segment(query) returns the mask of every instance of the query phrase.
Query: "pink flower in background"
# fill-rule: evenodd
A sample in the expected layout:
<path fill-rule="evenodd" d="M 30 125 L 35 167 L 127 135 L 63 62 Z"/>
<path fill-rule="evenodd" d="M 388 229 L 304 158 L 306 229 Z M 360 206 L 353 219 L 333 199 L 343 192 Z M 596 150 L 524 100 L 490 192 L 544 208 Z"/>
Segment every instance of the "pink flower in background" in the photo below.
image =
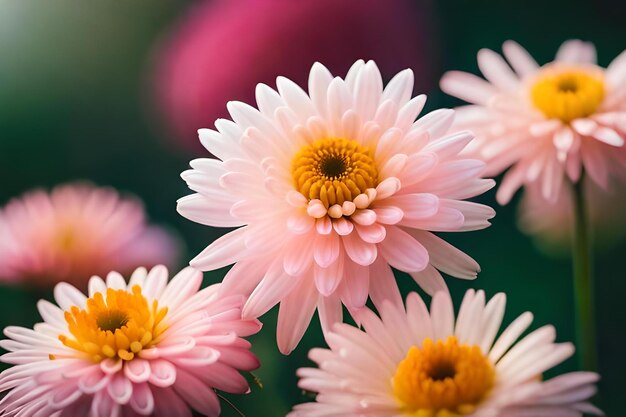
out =
<path fill-rule="evenodd" d="M 344 79 L 334 76 L 319 62 L 310 69 L 309 94 L 285 77 L 277 78 L 278 92 L 261 83 L 256 90 L 259 110 L 239 101 L 227 103 L 233 121 L 222 119 L 215 123 L 218 130 L 200 129 L 200 141 L 217 159 L 195 159 L 181 176 L 195 193 L 179 200 L 178 211 L 189 219 L 208 226 L 238 228 L 215 241 L 190 262 L 193 267 L 209 271 L 235 263 L 224 279 L 223 290 L 251 295 L 243 309 L 244 317 L 258 317 L 280 302 L 277 335 L 279 349 L 286 354 L 298 344 L 317 307 L 324 330 L 342 317 L 342 301 L 352 312 L 364 306 L 369 294 L 376 305 L 389 298 L 402 303 L 390 266 L 410 274 L 428 293 L 447 289 L 439 270 L 461 279 L 475 279 L 480 266 L 473 259 L 431 232 L 458 232 L 487 228 L 494 211 L 489 207 L 465 200 L 489 190 L 495 182 L 481 177 L 484 162 L 458 156 L 473 137 L 469 132 L 447 132 L 455 113 L 448 109 L 436 110 L 415 121 L 426 101 L 425 95 L 412 98 L 413 74 L 409 69 L 397 74 L 384 89 L 380 72 L 373 61 L 357 61 Z"/>
<path fill-rule="evenodd" d="M 487 162 L 486 175 L 496 175 L 510 167 L 499 188 L 496 199 L 505 205 L 522 185 L 538 182 L 544 198 L 554 201 L 560 193 L 564 178 L 577 183 L 583 170 L 595 183 L 606 189 L 612 176 L 624 178 L 626 174 L 626 152 L 615 152 L 624 146 L 626 135 L 626 52 L 621 53 L 606 69 L 597 66 L 595 46 L 573 39 L 562 44 L 553 62 L 541 66 L 517 43 L 508 40 L 503 46 L 504 54 L 515 73 L 503 58 L 491 50 L 484 49 L 478 52 L 478 64 L 487 81 L 465 72 L 449 72 L 441 79 L 441 88 L 448 93 L 473 104 L 459 108 L 455 126 L 472 130 L 478 137 L 467 151 Z"/>
<path fill-rule="evenodd" d="M 178 241 L 164 229 L 147 225 L 143 204 L 133 197 L 122 197 L 113 188 L 102 188 L 79 183 L 59 186 L 50 193 L 40 190 L 32 191 L 9 202 L 0 212 L 0 279 L 7 283 L 24 284 L 38 286 L 52 286 L 59 281 L 66 281 L 83 288 L 91 275 L 104 274 L 113 269 L 127 273 L 141 265 L 152 266 L 160 263 L 171 265 L 176 262 L 179 254 Z"/>
<path fill-rule="evenodd" d="M 241 338 L 258 332 L 261 326 L 257 320 L 241 320 L 242 296 L 218 297 L 219 284 L 200 290 L 202 273 L 191 268 L 184 269 L 169 282 L 167 269 L 159 265 L 148 272 L 143 267 L 136 270 L 127 283 L 119 273 L 109 273 L 105 282 L 98 276 L 89 280 L 89 298 L 69 284 L 61 283 L 55 287 L 54 294 L 57 305 L 44 300 L 37 304 L 44 321 L 33 328 L 7 327 L 4 332 L 8 339 L 1 341 L 0 346 L 10 352 L 0 357 L 3 362 L 16 365 L 0 373 L 0 390 L 7 391 L 0 405 L 1 415 L 72 417 L 191 416 L 191 408 L 209 417 L 220 415 L 220 403 L 215 390 L 241 394 L 250 390 L 247 381 L 239 372 L 258 369 L 259 361 L 249 350 L 251 345 Z"/>
<path fill-rule="evenodd" d="M 521 338 L 532 322 L 533 316 L 527 312 L 521 315 L 500 333 L 506 302 L 505 294 L 499 294 L 487 301 L 482 291 L 468 290 L 456 318 L 450 295 L 440 292 L 434 296 L 429 310 L 416 292 L 408 295 L 405 309 L 402 304 L 383 303 L 380 319 L 370 310 L 361 311 L 362 330 L 343 323 L 336 324 L 327 338 L 330 349 L 311 349 L 309 356 L 319 368 L 302 368 L 298 371 L 300 388 L 317 393 L 316 402 L 297 405 L 287 417 L 397 417 L 401 416 L 430 417 L 521 417 L 556 416 L 581 417 L 585 414 L 602 415 L 601 411 L 588 402 L 596 391 L 597 374 L 588 372 L 574 372 L 543 380 L 543 373 L 558 365 L 574 353 L 572 343 L 555 343 L 556 333 L 553 326 L 544 326 Z"/>
<path fill-rule="evenodd" d="M 563 187 L 555 201 L 547 201 L 542 195 L 539 185 L 535 183 L 525 188 L 518 208 L 519 226 L 522 231 L 532 236 L 540 248 L 551 254 L 567 254 L 571 248 L 574 221 L 573 217 L 571 187 Z M 625 237 L 626 228 L 626 183 L 622 181 L 612 181 L 608 191 L 601 188 L 588 178 L 584 178 L 584 193 L 595 247 L 607 247 Z"/>
<path fill-rule="evenodd" d="M 313 1 L 253 0 L 231 1 L 198 1 L 182 18 L 159 50 L 155 83 L 162 113 L 183 145 L 198 152 L 201 148 L 196 139 L 196 130 L 211 123 L 219 117 L 228 117 L 223 104 L 232 98 L 252 103 L 254 87 L 259 82 L 270 84 L 279 75 L 284 75 L 302 85 L 306 84 L 306 76 L 311 65 L 316 61 L 323 62 L 334 72 L 343 73 L 359 58 L 374 59 L 387 77 L 407 67 L 416 71 L 419 90 L 424 91 L 434 86 L 433 64 L 435 39 L 431 30 L 432 19 L 427 5 L 406 0 L 390 2 L 382 0 L 317 0 Z"/>

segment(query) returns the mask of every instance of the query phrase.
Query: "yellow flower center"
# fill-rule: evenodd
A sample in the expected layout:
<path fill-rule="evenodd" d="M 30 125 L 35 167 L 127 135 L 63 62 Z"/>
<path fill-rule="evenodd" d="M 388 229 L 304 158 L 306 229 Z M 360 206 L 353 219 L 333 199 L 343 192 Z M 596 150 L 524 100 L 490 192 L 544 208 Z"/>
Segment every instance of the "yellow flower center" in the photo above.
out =
<path fill-rule="evenodd" d="M 106 358 L 120 358 L 124 360 L 132 360 L 142 349 L 153 346 L 166 328 L 163 320 L 167 313 L 167 307 L 159 308 L 156 299 L 150 306 L 147 300 L 142 294 L 140 286 L 134 285 L 131 291 L 107 289 L 106 301 L 101 293 L 97 293 L 87 300 L 87 308 L 83 309 L 73 306 L 70 310 L 65 312 L 65 319 L 72 337 L 62 335 L 58 336 L 62 343 L 71 348 L 83 352 L 94 361 L 98 362 Z"/>
<path fill-rule="evenodd" d="M 374 160 L 373 152 L 355 141 L 341 138 L 325 138 L 316 141 L 310 145 L 303 147 L 296 155 L 293 160 L 292 167 L 293 178 L 296 189 L 309 200 L 320 200 L 326 209 L 334 205 L 343 205 L 346 201 L 351 202 L 369 189 L 375 188 L 378 182 L 378 170 Z"/>
<path fill-rule="evenodd" d="M 495 372 L 493 366 L 478 346 L 460 345 L 455 337 L 449 337 L 446 341 L 426 339 L 421 348 L 413 346 L 398 367 L 393 378 L 393 392 L 405 415 L 413 417 L 456 417 L 472 413 L 494 385 Z"/>
<path fill-rule="evenodd" d="M 531 96 L 534 106 L 542 112 L 547 118 L 555 118 L 567 123 L 575 119 L 588 116 L 594 113 L 603 101 L 605 94 L 605 87 L 602 74 L 588 69 L 554 68 L 547 68 L 540 77 L 536 80 L 531 89 Z"/>
<path fill-rule="evenodd" d="M 76 232 L 74 228 L 70 226 L 64 226 L 59 228 L 54 236 L 53 243 L 53 247 L 54 247 L 63 252 L 67 252 L 76 251 L 80 249 L 79 244 L 79 240 Z"/>

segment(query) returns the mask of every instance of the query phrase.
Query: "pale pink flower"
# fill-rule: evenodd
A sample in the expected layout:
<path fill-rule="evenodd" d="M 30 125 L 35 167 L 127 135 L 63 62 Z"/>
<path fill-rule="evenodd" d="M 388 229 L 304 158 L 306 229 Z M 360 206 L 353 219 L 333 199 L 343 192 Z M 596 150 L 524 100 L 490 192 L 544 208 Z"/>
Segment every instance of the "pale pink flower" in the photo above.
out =
<path fill-rule="evenodd" d="M 626 176 L 626 153 L 615 151 L 623 146 L 626 135 L 626 51 L 621 54 L 605 69 L 596 65 L 596 49 L 592 44 L 570 39 L 561 46 L 553 62 L 541 66 L 517 43 L 508 40 L 502 48 L 511 68 L 498 53 L 485 49 L 478 52 L 478 65 L 487 81 L 465 72 L 449 72 L 441 79 L 441 88 L 448 93 L 473 104 L 457 109 L 456 127 L 472 129 L 477 138 L 468 150 L 469 154 L 485 160 L 487 164 L 486 175 L 496 175 L 510 167 L 498 189 L 497 200 L 505 205 L 522 185 L 539 182 L 544 198 L 553 200 L 558 196 L 565 178 L 577 183 L 583 169 L 589 177 L 603 188 L 607 187 L 611 176 Z"/>
<path fill-rule="evenodd" d="M 156 51 L 157 61 L 155 79 L 156 98 L 164 119 L 172 129 L 177 148 L 188 147 L 197 154 L 204 151 L 197 140 L 196 132 L 198 127 L 210 125 L 217 118 L 228 117 L 224 102 L 235 99 L 246 102 L 254 101 L 254 88 L 258 82 L 271 83 L 279 75 L 286 76 L 300 85 L 305 85 L 307 72 L 314 61 L 324 62 L 331 71 L 344 73 L 360 56 L 375 60 L 380 66 L 384 76 L 390 76 L 405 68 L 412 68 L 418 75 L 417 81 L 421 90 L 431 89 L 437 81 L 433 69 L 438 56 L 430 3 L 407 0 L 340 0 L 289 1 L 279 0 L 214 0 L 193 2 Z"/>
<path fill-rule="evenodd" d="M 533 315 L 527 312 L 518 317 L 497 337 L 505 312 L 506 296 L 500 293 L 487 302 L 483 291 L 468 290 L 456 318 L 450 294 L 439 292 L 434 297 L 429 310 L 416 292 L 408 295 L 405 308 L 402 304 L 384 303 L 380 311 L 382 319 L 369 310 L 361 311 L 362 330 L 343 323 L 336 324 L 327 336 L 330 349 L 313 348 L 308 355 L 319 367 L 298 370 L 300 388 L 317 393 L 316 402 L 297 405 L 287 417 L 397 417 L 401 416 L 430 417 L 498 417 L 557 416 L 582 417 L 583 413 L 603 414 L 587 401 L 596 393 L 597 373 L 575 372 L 543 380 L 543 373 L 570 357 L 574 351 L 572 343 L 555 343 L 555 329 L 549 325 L 539 328 L 517 341 L 533 321 Z"/>
<path fill-rule="evenodd" d="M 522 231 L 532 236 L 539 247 L 550 254 L 568 254 L 571 249 L 574 221 L 572 207 L 572 187 L 563 187 L 554 201 L 549 201 L 544 198 L 537 183 L 525 187 L 518 208 L 519 226 Z M 584 193 L 587 209 L 588 219 L 596 248 L 607 247 L 624 238 L 626 230 L 626 182 L 613 180 L 609 184 L 609 190 L 602 189 L 586 176 L 583 180 Z"/>
<path fill-rule="evenodd" d="M 7 327 L 4 332 L 8 339 L 0 341 L 0 347 L 9 351 L 0 358 L 3 362 L 16 365 L 0 373 L 0 390 L 7 391 L 0 404 L 0 415 L 39 417 L 123 417 L 152 416 L 159 417 L 190 416 L 192 409 L 211 417 L 220 415 L 220 402 L 215 390 L 243 394 L 249 391 L 248 381 L 238 372 L 256 369 L 260 365 L 257 359 L 249 350 L 250 344 L 241 338 L 255 333 L 261 328 L 257 320 L 241 320 L 242 296 L 218 297 L 219 284 L 199 290 L 202 282 L 202 273 L 191 268 L 184 269 L 169 281 L 166 267 L 158 266 L 148 272 L 143 268 L 136 269 L 128 282 L 117 272 L 110 272 L 105 280 L 94 276 L 89 282 L 89 298 L 70 284 L 60 283 L 55 287 L 54 294 L 58 306 L 42 299 L 37 306 L 44 320 L 33 328 Z"/>
<path fill-rule="evenodd" d="M 58 186 L 49 193 L 42 190 L 31 191 L 9 202 L 0 212 L 0 279 L 5 282 L 38 286 L 52 286 L 59 281 L 66 281 L 83 288 L 90 276 L 116 270 L 127 273 L 142 265 L 151 266 L 161 263 L 171 265 L 176 262 L 179 252 L 178 242 L 171 233 L 161 228 L 148 226 L 142 203 L 137 198 L 120 196 L 114 189 L 97 187 L 87 184 L 76 183 Z"/>
<path fill-rule="evenodd" d="M 217 159 L 198 159 L 191 162 L 192 169 L 181 174 L 195 194 L 179 199 L 178 210 L 183 216 L 205 225 L 238 228 L 215 241 L 190 263 L 201 270 L 212 270 L 236 263 L 224 279 L 224 291 L 251 294 L 243 310 L 244 317 L 258 317 L 280 302 L 277 334 L 279 349 L 286 354 L 297 345 L 318 306 L 323 329 L 341 319 L 342 301 L 351 311 L 363 307 L 369 294 L 376 305 L 388 297 L 402 302 L 390 266 L 410 274 L 429 293 L 447 288 L 438 270 L 463 279 L 474 279 L 480 267 L 474 260 L 432 233 L 475 230 L 487 227 L 494 211 L 486 206 L 464 200 L 492 188 L 494 181 L 480 178 L 484 163 L 457 155 L 473 137 L 469 132 L 447 133 L 455 113 L 450 109 L 437 110 L 415 121 L 426 100 L 424 94 L 411 99 L 414 74 L 409 70 L 402 71 L 383 89 L 382 78 L 374 62 L 357 61 L 344 79 L 334 77 L 319 62 L 311 69 L 308 94 L 287 78 L 277 78 L 278 92 L 263 84 L 257 86 L 257 100 L 260 110 L 238 101 L 227 104 L 234 121 L 219 119 L 216 123 L 217 130 L 200 129 L 200 141 Z"/>

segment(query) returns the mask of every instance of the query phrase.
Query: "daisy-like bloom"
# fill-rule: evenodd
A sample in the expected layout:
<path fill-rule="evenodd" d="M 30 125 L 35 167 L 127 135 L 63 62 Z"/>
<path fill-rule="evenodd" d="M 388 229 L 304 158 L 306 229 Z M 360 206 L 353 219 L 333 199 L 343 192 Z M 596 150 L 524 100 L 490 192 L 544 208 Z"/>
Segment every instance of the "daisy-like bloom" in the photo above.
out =
<path fill-rule="evenodd" d="M 9 202 L 0 212 L 0 278 L 3 282 L 20 283 L 37 286 L 52 286 L 61 281 L 69 282 L 81 288 L 86 288 L 87 281 L 93 274 L 105 274 L 114 269 L 128 274 L 139 266 L 153 266 L 160 263 L 171 265 L 178 259 L 179 247 L 177 240 L 167 230 L 146 225 L 146 217 L 142 203 L 136 198 L 120 196 L 114 189 L 78 183 L 58 186 L 49 193 L 42 190 L 32 191 Z"/>
<path fill-rule="evenodd" d="M 486 175 L 497 175 L 511 166 L 498 189 L 497 198 L 502 205 L 508 203 L 518 188 L 525 184 L 539 182 L 545 199 L 555 200 L 565 178 L 577 183 L 583 169 L 593 181 L 606 189 L 610 176 L 625 176 L 626 154 L 615 150 L 624 146 L 626 135 L 626 51 L 620 54 L 606 69 L 596 66 L 596 51 L 592 44 L 571 39 L 561 46 L 553 62 L 541 66 L 519 45 L 512 41 L 505 42 L 503 48 L 504 54 L 511 66 L 497 53 L 485 48 L 478 53 L 479 68 L 487 80 L 462 72 L 449 72 L 441 79 L 441 87 L 445 92 L 473 104 L 457 109 L 457 127 L 470 129 L 478 136 L 468 151 L 487 162 Z"/>
<path fill-rule="evenodd" d="M 0 374 L 0 390 L 8 391 L 0 403 L 0 415 L 32 417 L 131 417 L 144 416 L 167 417 L 190 417 L 192 408 L 208 416 L 219 416 L 220 405 L 215 389 L 231 393 L 246 393 L 249 389 L 247 381 L 238 371 L 249 371 L 258 368 L 258 360 L 249 350 L 250 344 L 241 338 L 255 333 L 261 328 L 257 320 L 241 320 L 242 296 L 218 297 L 218 284 L 199 290 L 202 280 L 202 272 L 189 268 L 184 269 L 169 282 L 166 267 L 158 266 L 148 272 L 143 268 L 136 269 L 128 282 L 117 272 L 108 273 L 106 281 L 96 276 L 89 281 L 89 298 L 68 283 L 59 283 L 53 292 L 58 305 L 42 300 L 37 304 L 44 321 L 33 328 L 7 327 L 4 332 L 8 339 L 1 341 L 0 346 L 10 352 L 0 357 L 3 362 L 16 365 Z"/>
<path fill-rule="evenodd" d="M 548 325 L 534 331 L 517 341 L 532 322 L 532 314 L 527 312 L 518 317 L 496 338 L 504 316 L 506 299 L 504 294 L 498 294 L 487 302 L 482 291 L 469 290 L 465 295 L 456 320 L 451 299 L 447 293 L 438 292 L 433 298 L 430 311 L 416 293 L 409 294 L 405 305 L 385 302 L 380 311 L 382 319 L 369 310 L 360 312 L 364 331 L 343 323 L 336 324 L 327 336 L 330 349 L 311 349 L 309 356 L 320 368 L 303 368 L 298 371 L 301 389 L 318 393 L 315 402 L 297 405 L 287 417 L 459 417 L 463 416 L 482 417 L 582 417 L 583 413 L 602 414 L 587 401 L 596 391 L 597 374 L 584 372 L 568 373 L 543 382 L 541 375 L 573 354 L 575 348 L 569 343 L 555 343 L 555 329 Z"/>
<path fill-rule="evenodd" d="M 178 209 L 184 217 L 211 226 L 238 228 L 212 243 L 190 263 L 201 270 L 212 270 L 236 263 L 225 278 L 223 290 L 251 294 L 243 310 L 244 317 L 258 317 L 280 302 L 277 335 L 279 349 L 286 354 L 296 346 L 318 306 L 323 329 L 341 319 L 342 302 L 353 311 L 364 306 L 369 294 L 375 304 L 386 298 L 401 300 L 390 266 L 409 273 L 429 293 L 446 288 L 438 269 L 459 278 L 474 279 L 480 267 L 475 261 L 430 231 L 464 231 L 486 228 L 494 212 L 490 207 L 462 200 L 475 196 L 492 187 L 494 181 L 480 178 L 483 162 L 457 156 L 473 137 L 469 132 L 447 133 L 455 112 L 448 109 L 435 111 L 415 121 L 426 100 L 423 94 L 412 99 L 413 73 L 407 69 L 393 78 L 385 89 L 375 62 L 357 61 L 344 79 L 334 77 L 319 62 L 311 68 L 308 94 L 287 78 L 277 78 L 278 92 L 261 83 L 256 91 L 259 110 L 241 102 L 230 102 L 227 106 L 234 121 L 218 119 L 215 130 L 200 129 L 200 141 L 217 159 L 195 159 L 181 176 L 196 193 L 179 200 Z"/>

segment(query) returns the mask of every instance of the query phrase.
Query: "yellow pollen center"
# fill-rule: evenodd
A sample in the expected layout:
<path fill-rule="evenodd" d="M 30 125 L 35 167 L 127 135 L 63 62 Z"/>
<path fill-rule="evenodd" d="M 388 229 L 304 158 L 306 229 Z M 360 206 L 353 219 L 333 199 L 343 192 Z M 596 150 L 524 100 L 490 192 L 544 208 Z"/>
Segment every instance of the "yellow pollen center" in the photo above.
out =
<path fill-rule="evenodd" d="M 534 106 L 549 118 L 555 118 L 567 123 L 575 119 L 588 116 L 594 114 L 603 101 L 605 94 L 605 87 L 602 74 L 583 69 L 554 69 L 548 68 L 535 82 L 531 89 L 531 98 Z"/>
<path fill-rule="evenodd" d="M 75 231 L 72 227 L 64 227 L 58 230 L 54 238 L 54 244 L 59 250 L 68 252 L 77 249 L 77 236 Z"/>
<path fill-rule="evenodd" d="M 341 138 L 324 138 L 304 147 L 294 157 L 292 165 L 292 172 L 295 188 L 309 200 L 320 200 L 327 209 L 336 204 L 341 205 L 346 201 L 352 202 L 358 195 L 365 194 L 367 189 L 375 188 L 378 182 L 378 171 L 372 151 L 355 141 Z"/>
<path fill-rule="evenodd" d="M 456 417 L 472 413 L 494 385 L 495 374 L 493 366 L 477 345 L 460 345 L 455 337 L 449 337 L 446 341 L 426 339 L 421 348 L 413 346 L 398 366 L 392 381 L 394 395 L 405 415 L 413 417 Z"/>
<path fill-rule="evenodd" d="M 87 309 L 81 309 L 75 305 L 65 312 L 65 319 L 72 337 L 64 335 L 58 336 L 62 343 L 71 348 L 83 352 L 94 361 L 98 362 L 106 358 L 119 358 L 123 360 L 131 360 L 143 349 L 155 345 L 166 327 L 163 320 L 167 313 L 167 307 L 159 308 L 155 299 L 150 306 L 147 300 L 142 294 L 140 286 L 134 285 L 131 291 L 107 289 L 106 298 L 99 292 L 87 300 Z"/>

